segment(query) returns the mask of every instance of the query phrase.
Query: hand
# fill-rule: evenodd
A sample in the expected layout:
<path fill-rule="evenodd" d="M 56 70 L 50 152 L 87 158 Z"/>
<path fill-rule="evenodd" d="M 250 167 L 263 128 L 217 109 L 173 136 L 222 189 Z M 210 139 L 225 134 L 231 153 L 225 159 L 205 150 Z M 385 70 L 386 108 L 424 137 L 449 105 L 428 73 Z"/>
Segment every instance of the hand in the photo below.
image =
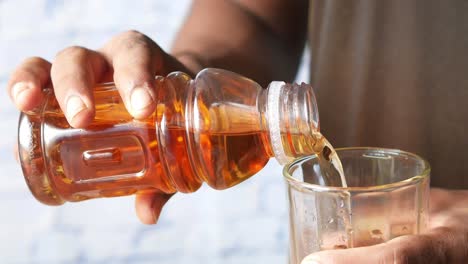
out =
<path fill-rule="evenodd" d="M 155 93 L 153 85 L 154 75 L 165 75 L 169 72 L 179 70 L 191 73 L 180 62 L 163 51 L 158 45 L 145 35 L 135 31 L 128 31 L 113 38 L 99 50 L 92 50 L 81 47 L 69 47 L 58 53 L 52 63 L 41 58 L 35 57 L 26 59 L 12 74 L 7 88 L 9 95 L 20 111 L 31 111 L 42 103 L 44 96 L 42 92 L 44 88 L 52 86 L 58 102 L 71 126 L 78 128 L 86 127 L 94 118 L 95 110 L 92 90 L 96 83 L 114 81 L 129 113 L 136 118 L 144 118 L 148 116 L 154 111 L 156 104 L 153 100 Z M 165 194 L 141 194 L 136 196 L 136 212 L 141 221 L 148 224 L 155 223 L 163 206 L 171 195 Z"/>
<path fill-rule="evenodd" d="M 325 264 L 352 263 L 408 263 L 415 264 L 419 263 L 423 264 L 438 263 L 468 263 L 468 191 L 454 191 L 432 188 L 430 196 L 430 221 L 429 228 L 426 233 L 419 235 L 411 235 L 399 237 L 391 240 L 385 243 L 372 246 L 342 250 L 333 250 L 317 252 L 305 258 L 301 264 L 324 263 Z"/>

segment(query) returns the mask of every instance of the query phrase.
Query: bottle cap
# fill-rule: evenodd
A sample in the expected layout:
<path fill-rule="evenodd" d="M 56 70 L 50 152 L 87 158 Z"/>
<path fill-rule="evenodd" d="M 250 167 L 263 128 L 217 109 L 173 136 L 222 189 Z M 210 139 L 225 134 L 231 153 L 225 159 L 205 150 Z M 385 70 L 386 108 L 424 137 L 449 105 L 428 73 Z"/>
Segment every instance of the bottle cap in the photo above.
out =
<path fill-rule="evenodd" d="M 285 164 L 291 161 L 293 159 L 287 156 L 284 149 L 281 137 L 281 118 L 280 95 L 283 88 L 286 84 L 286 82 L 274 81 L 269 84 L 268 88 L 267 105 L 267 113 L 269 133 L 271 145 L 275 157 L 280 164 Z"/>

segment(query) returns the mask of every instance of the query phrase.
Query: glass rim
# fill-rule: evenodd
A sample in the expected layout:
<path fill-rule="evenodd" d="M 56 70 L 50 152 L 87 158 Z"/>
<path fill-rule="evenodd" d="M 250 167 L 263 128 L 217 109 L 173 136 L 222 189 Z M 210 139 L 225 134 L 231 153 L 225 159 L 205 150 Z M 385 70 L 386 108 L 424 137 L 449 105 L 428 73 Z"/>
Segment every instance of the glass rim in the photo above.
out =
<path fill-rule="evenodd" d="M 392 183 L 363 187 L 349 187 L 327 186 L 323 186 L 298 180 L 291 175 L 290 170 L 292 167 L 306 160 L 314 159 L 318 158 L 316 154 L 298 158 L 285 165 L 282 171 L 283 176 L 288 184 L 300 189 L 305 189 L 320 192 L 334 192 L 332 191 L 341 192 L 345 191 L 354 192 L 364 192 L 381 191 L 411 185 L 429 177 L 431 169 L 429 162 L 425 159 L 418 155 L 413 153 L 397 149 L 374 147 L 346 147 L 344 148 L 339 148 L 335 149 L 337 152 L 355 150 L 361 150 L 382 151 L 388 153 L 392 153 L 405 154 L 423 162 L 423 171 L 419 174 L 403 180 Z"/>

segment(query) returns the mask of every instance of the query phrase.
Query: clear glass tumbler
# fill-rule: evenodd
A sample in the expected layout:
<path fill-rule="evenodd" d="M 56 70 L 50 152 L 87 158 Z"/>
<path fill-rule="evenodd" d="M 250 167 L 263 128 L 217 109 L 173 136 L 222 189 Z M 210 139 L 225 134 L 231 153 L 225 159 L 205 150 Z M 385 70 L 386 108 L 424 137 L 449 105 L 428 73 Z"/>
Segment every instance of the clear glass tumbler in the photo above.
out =
<path fill-rule="evenodd" d="M 324 186 L 317 157 L 311 156 L 299 159 L 285 166 L 283 173 L 286 179 L 289 204 L 290 238 L 290 264 L 300 263 L 304 257 L 314 252 L 330 249 L 340 249 L 372 245 L 384 242 L 398 236 L 421 233 L 426 229 L 428 222 L 429 190 L 429 181 L 430 167 L 427 161 L 414 154 L 399 150 L 376 148 L 345 148 L 336 150 L 342 162 L 348 187 L 346 188 Z"/>

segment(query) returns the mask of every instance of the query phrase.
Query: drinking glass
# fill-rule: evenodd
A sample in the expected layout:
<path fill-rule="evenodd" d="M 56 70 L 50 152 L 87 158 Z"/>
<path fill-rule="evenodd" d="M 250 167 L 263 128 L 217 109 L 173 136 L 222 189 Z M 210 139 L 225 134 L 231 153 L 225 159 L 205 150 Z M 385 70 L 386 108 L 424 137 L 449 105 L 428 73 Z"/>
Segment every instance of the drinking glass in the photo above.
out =
<path fill-rule="evenodd" d="M 314 252 L 330 249 L 341 249 L 373 245 L 384 242 L 398 236 L 421 233 L 427 228 L 428 220 L 430 166 L 427 161 L 416 155 L 399 149 L 367 148 L 345 148 L 336 150 L 343 166 L 347 187 L 333 187 L 325 186 L 318 161 L 317 156 L 309 156 L 296 160 L 285 166 L 283 173 L 286 183 L 289 203 L 290 259 L 290 264 L 300 263 L 304 257 Z"/>

